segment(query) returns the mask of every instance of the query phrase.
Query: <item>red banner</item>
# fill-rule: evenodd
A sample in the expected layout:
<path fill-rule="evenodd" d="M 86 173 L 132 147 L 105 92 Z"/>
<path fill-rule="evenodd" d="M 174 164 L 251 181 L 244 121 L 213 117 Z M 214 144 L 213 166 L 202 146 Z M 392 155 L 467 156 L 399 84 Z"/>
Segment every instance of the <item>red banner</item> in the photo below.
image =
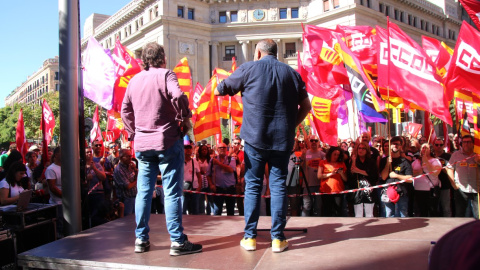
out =
<path fill-rule="evenodd" d="M 423 125 L 422 124 L 414 123 L 408 123 L 405 128 L 406 133 L 411 135 L 414 138 L 416 138 L 419 132 L 420 132 Z"/>
<path fill-rule="evenodd" d="M 102 135 L 101 130 L 99 124 L 99 117 L 98 106 L 96 106 L 95 112 L 93 116 L 93 126 L 91 131 L 90 132 L 90 142 L 92 143 L 96 140 L 101 140 L 102 142 Z"/>
<path fill-rule="evenodd" d="M 441 83 L 442 79 L 436 72 L 435 65 L 422 48 L 394 23 L 389 23 L 389 31 L 377 26 L 378 75 L 377 85 L 381 87 L 393 89 L 399 96 L 406 100 L 419 106 L 425 110 L 430 112 L 443 121 L 451 125 L 452 121 L 449 111 L 449 102 L 446 98 L 444 92 L 445 88 Z"/>
<path fill-rule="evenodd" d="M 446 81 L 448 89 L 467 89 L 475 93 L 480 94 L 480 83 L 479 85 L 480 78 L 480 33 L 467 23 L 464 21 L 461 27 L 460 31 L 452 59 L 449 67 Z"/>

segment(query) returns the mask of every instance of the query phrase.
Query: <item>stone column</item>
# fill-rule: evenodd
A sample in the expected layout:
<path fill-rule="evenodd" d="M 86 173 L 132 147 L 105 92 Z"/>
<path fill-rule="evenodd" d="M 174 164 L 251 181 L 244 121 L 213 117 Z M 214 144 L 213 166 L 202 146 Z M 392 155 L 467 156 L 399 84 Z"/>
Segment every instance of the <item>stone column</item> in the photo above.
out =
<path fill-rule="evenodd" d="M 211 51 L 211 60 L 212 68 L 214 69 L 219 66 L 218 63 L 219 63 L 218 56 L 218 48 L 219 42 L 217 41 L 210 41 L 210 45 L 212 46 Z"/>
<path fill-rule="evenodd" d="M 281 39 L 273 39 L 277 44 L 277 59 L 281 62 L 283 62 L 284 58 L 283 45 Z"/>
<path fill-rule="evenodd" d="M 165 46 L 165 44 L 167 43 L 166 41 L 164 45 L 165 47 L 167 59 L 167 68 L 172 69 L 174 68 L 176 64 L 173 60 L 174 59 L 176 59 L 176 52 L 178 48 L 178 38 L 177 36 L 172 34 L 168 34 L 167 36 L 168 42 L 168 46 Z M 174 62 L 169 62 L 169 60 L 171 60 Z"/>
<path fill-rule="evenodd" d="M 242 47 L 242 49 L 243 63 L 244 63 L 248 61 L 249 61 L 248 52 L 248 44 L 251 42 L 247 40 L 242 40 L 244 41 L 239 41 L 239 43 Z"/>

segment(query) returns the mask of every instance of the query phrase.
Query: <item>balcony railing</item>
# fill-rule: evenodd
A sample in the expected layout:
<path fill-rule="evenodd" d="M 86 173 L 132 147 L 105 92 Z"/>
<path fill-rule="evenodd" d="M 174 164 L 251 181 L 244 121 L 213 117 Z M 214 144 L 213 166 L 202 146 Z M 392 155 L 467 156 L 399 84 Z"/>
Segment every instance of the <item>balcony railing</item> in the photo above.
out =
<path fill-rule="evenodd" d="M 297 53 L 296 51 L 294 52 L 288 52 L 284 54 L 284 58 L 295 58 L 297 57 Z"/>
<path fill-rule="evenodd" d="M 237 57 L 234 55 L 227 55 L 223 57 L 223 61 L 231 61 L 234 56 L 237 60 Z"/>

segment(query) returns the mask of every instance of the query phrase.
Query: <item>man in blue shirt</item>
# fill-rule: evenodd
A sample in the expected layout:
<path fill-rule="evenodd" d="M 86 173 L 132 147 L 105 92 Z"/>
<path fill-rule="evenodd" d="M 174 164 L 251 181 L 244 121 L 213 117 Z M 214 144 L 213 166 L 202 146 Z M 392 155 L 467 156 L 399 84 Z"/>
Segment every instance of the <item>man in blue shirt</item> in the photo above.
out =
<path fill-rule="evenodd" d="M 305 88 L 305 84 L 298 73 L 289 66 L 277 60 L 277 45 L 272 39 L 266 39 L 259 42 L 255 50 L 254 61 L 243 64 L 229 77 L 222 82 L 215 91 L 215 95 L 233 95 L 241 91 L 244 110 L 243 122 L 240 136 L 245 140 L 245 180 L 246 184 L 245 197 L 245 234 L 240 244 L 247 250 L 255 250 L 262 185 L 266 163 L 270 171 L 269 183 L 271 195 L 271 206 L 272 224 L 271 235 L 273 252 L 280 252 L 289 247 L 283 232 L 286 224 L 287 198 L 286 193 L 286 181 L 289 157 L 294 144 L 295 127 L 303 121 L 311 108 L 310 102 Z"/>

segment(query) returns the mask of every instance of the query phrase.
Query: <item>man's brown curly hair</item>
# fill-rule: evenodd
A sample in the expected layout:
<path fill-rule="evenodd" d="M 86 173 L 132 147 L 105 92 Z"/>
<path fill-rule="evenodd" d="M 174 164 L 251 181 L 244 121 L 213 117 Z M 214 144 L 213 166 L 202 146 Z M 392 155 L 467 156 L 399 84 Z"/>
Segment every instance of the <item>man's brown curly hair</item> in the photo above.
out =
<path fill-rule="evenodd" d="M 155 42 L 152 42 L 145 45 L 142 52 L 142 57 L 143 65 L 144 69 L 148 71 L 150 67 L 160 68 L 164 63 L 165 65 L 165 54 L 163 46 L 162 46 Z"/>

